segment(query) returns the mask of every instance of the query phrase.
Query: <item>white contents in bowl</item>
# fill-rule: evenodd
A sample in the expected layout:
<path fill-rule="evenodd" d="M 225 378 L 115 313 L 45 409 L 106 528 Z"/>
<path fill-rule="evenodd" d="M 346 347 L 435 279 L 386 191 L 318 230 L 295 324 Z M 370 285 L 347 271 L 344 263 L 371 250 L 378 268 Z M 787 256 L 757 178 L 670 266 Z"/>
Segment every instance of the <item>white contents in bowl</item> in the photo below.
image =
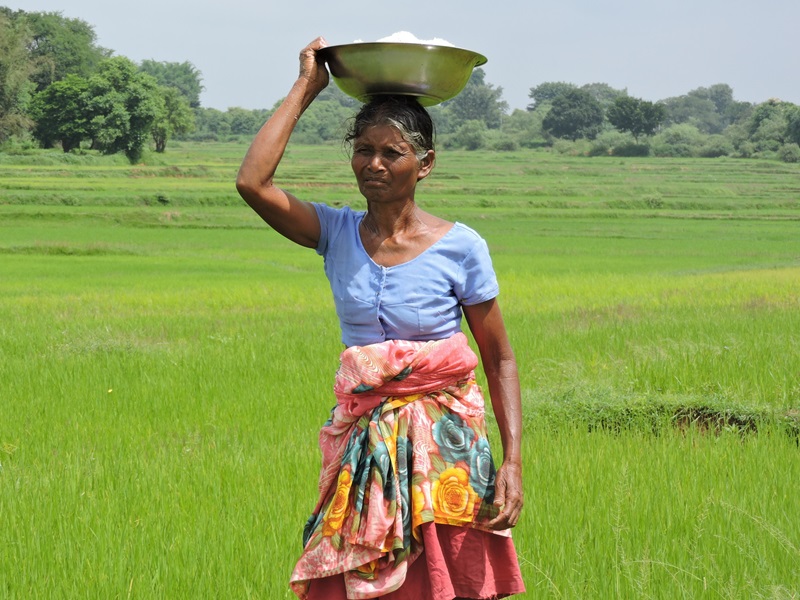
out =
<path fill-rule="evenodd" d="M 397 43 L 403 43 L 427 45 L 432 45 L 454 47 L 454 44 L 440 38 L 435 38 L 428 40 L 423 40 L 418 38 L 412 33 L 405 31 L 401 31 L 392 34 L 392 35 L 377 40 L 378 42 Z M 363 43 L 363 40 L 355 40 L 355 43 Z"/>

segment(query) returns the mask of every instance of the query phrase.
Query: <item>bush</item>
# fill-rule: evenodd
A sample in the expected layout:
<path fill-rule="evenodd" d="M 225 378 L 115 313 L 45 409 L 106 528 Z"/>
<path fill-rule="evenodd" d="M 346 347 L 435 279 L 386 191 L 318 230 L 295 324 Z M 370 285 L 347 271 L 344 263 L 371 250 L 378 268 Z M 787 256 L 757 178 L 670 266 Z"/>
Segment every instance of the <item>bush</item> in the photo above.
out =
<path fill-rule="evenodd" d="M 589 150 L 589 156 L 607 156 L 615 154 L 614 149 L 625 144 L 633 143 L 633 137 L 629 134 L 624 133 L 614 130 L 602 132 L 592 143 Z"/>
<path fill-rule="evenodd" d="M 685 123 L 671 126 L 655 136 L 653 140 L 652 148 L 653 152 L 656 156 L 672 157 L 689 157 L 697 155 L 701 147 L 707 138 L 694 126 Z"/>
<path fill-rule="evenodd" d="M 505 137 L 501 137 L 493 141 L 490 146 L 492 150 L 501 151 L 515 151 L 519 149 L 519 144 L 516 140 L 509 138 Z"/>
<path fill-rule="evenodd" d="M 552 149 L 559 154 L 571 156 L 588 156 L 590 149 L 590 142 L 584 139 L 580 139 L 575 141 L 560 139 L 553 143 Z"/>
<path fill-rule="evenodd" d="M 783 162 L 792 163 L 800 163 L 800 145 L 794 143 L 789 144 L 785 144 L 778 150 L 778 156 Z"/>
<path fill-rule="evenodd" d="M 648 144 L 632 142 L 629 142 L 613 148 L 613 156 L 630 157 L 645 157 L 650 155 L 650 147 Z"/>
<path fill-rule="evenodd" d="M 486 125 L 483 121 L 473 120 L 468 120 L 450 137 L 450 142 L 456 147 L 464 148 L 468 150 L 475 150 L 483 148 L 486 143 L 487 129 Z"/>
<path fill-rule="evenodd" d="M 701 157 L 714 158 L 724 156 L 730 156 L 734 154 L 734 148 L 732 143 L 722 135 L 711 135 L 699 150 L 697 155 Z"/>

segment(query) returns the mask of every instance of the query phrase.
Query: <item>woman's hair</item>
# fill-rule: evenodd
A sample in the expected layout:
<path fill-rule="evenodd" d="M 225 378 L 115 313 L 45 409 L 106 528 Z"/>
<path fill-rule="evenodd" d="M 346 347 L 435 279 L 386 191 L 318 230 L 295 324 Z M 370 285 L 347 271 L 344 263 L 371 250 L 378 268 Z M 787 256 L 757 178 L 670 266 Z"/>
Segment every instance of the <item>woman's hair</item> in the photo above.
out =
<path fill-rule="evenodd" d="M 401 95 L 382 95 L 375 97 L 362 107 L 353 119 L 344 140 L 349 147 L 368 127 L 383 125 L 390 125 L 398 129 L 405 141 L 411 145 L 418 158 L 422 159 L 428 150 L 434 150 L 435 127 L 429 114 L 414 97 Z"/>

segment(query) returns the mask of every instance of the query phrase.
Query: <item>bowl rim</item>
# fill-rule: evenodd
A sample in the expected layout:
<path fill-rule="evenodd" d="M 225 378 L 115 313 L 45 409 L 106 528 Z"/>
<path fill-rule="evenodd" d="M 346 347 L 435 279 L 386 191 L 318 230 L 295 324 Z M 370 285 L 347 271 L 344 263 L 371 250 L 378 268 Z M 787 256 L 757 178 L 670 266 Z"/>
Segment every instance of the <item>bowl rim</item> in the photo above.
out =
<path fill-rule="evenodd" d="M 327 63 L 329 59 L 326 55 L 343 48 L 357 48 L 375 49 L 375 47 L 407 48 L 410 47 L 427 51 L 435 51 L 440 49 L 444 51 L 455 51 L 472 55 L 478 60 L 473 68 L 481 66 L 488 62 L 488 58 L 479 52 L 456 46 L 452 46 L 433 44 L 402 42 L 355 42 L 351 43 L 326 46 L 316 52 Z"/>

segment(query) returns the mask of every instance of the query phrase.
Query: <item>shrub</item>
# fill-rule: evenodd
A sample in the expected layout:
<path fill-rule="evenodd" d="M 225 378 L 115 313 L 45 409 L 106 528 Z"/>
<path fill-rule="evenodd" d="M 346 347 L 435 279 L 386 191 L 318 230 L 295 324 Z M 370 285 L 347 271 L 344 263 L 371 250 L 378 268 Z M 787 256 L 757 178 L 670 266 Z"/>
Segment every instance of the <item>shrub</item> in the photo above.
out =
<path fill-rule="evenodd" d="M 609 130 L 601 133 L 591 144 L 589 151 L 589 156 L 604 156 L 613 155 L 615 148 L 633 142 L 633 138 L 630 134 L 626 134 L 615 130 Z"/>
<path fill-rule="evenodd" d="M 454 146 L 464 148 L 468 150 L 476 150 L 484 147 L 486 143 L 487 129 L 486 125 L 483 121 L 473 120 L 468 120 L 453 135 L 450 140 Z"/>
<path fill-rule="evenodd" d="M 709 158 L 714 158 L 724 156 L 730 156 L 734 154 L 734 148 L 732 143 L 722 135 L 713 135 L 708 137 L 707 141 L 702 145 L 698 152 L 698 156 Z"/>
<path fill-rule="evenodd" d="M 789 144 L 785 144 L 778 150 L 778 156 L 783 162 L 792 163 L 800 163 L 800 145 L 794 143 Z"/>
<path fill-rule="evenodd" d="M 645 157 L 650 155 L 650 145 L 643 143 L 637 143 L 632 141 L 613 148 L 613 156 L 632 157 Z"/>
<path fill-rule="evenodd" d="M 695 155 L 699 150 L 706 138 L 695 126 L 686 123 L 671 126 L 654 137 L 652 146 L 653 152 L 656 156 L 679 157 L 690 157 Z"/>

